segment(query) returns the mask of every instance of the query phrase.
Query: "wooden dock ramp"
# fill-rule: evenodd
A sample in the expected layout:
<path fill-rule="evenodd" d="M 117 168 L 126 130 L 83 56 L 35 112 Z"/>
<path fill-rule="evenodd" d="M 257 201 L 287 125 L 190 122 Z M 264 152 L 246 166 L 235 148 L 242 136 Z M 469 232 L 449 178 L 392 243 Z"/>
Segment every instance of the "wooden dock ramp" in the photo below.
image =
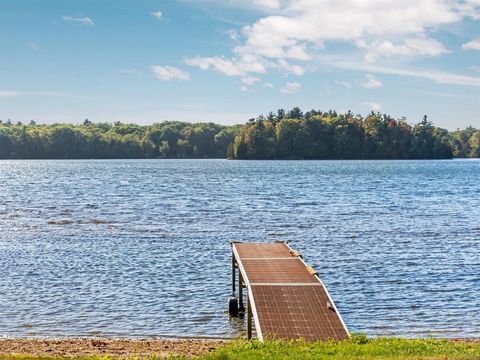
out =
<path fill-rule="evenodd" d="M 236 274 L 238 268 L 238 303 L 240 312 L 245 311 L 243 300 L 243 289 L 247 289 L 247 326 L 248 338 L 252 337 L 252 317 L 254 323 L 257 336 L 260 340 L 267 339 L 293 339 L 302 338 L 308 341 L 323 340 L 341 340 L 350 337 L 347 329 L 337 309 L 326 288 L 315 271 L 304 262 L 300 254 L 292 249 L 286 242 L 266 243 L 248 243 L 232 242 L 232 289 L 235 294 Z"/>

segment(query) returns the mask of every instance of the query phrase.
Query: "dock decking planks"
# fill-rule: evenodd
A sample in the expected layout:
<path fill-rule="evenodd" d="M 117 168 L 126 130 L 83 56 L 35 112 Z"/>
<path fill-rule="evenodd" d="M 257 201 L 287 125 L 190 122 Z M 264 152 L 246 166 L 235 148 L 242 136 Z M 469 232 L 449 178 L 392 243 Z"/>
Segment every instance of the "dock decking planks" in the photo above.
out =
<path fill-rule="evenodd" d="M 247 290 L 247 314 L 249 327 L 248 333 L 251 337 L 251 317 L 253 317 L 258 339 L 293 339 L 302 338 L 308 341 L 323 340 L 342 340 L 348 338 L 348 331 L 327 290 L 317 275 L 312 273 L 300 257 L 285 242 L 273 243 L 243 243 L 233 242 L 232 247 L 232 264 L 239 269 L 239 289 L 241 293 L 244 283 Z M 243 298 L 240 293 L 240 306 L 243 307 Z"/>

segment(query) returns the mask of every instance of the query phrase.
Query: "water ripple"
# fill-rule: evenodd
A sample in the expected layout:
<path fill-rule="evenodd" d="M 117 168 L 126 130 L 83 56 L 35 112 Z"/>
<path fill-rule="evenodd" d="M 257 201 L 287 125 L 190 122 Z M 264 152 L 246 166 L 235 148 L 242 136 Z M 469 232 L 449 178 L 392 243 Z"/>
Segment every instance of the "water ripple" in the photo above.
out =
<path fill-rule="evenodd" d="M 304 161 L 142 160 L 114 161 L 0 161 L 0 293 L 0 336 L 234 336 L 242 332 L 243 321 L 229 319 L 225 313 L 230 277 L 229 240 L 258 241 L 288 239 L 320 273 L 350 329 L 375 335 L 480 337 L 480 280 L 480 253 L 478 249 L 480 230 L 480 161 Z"/>

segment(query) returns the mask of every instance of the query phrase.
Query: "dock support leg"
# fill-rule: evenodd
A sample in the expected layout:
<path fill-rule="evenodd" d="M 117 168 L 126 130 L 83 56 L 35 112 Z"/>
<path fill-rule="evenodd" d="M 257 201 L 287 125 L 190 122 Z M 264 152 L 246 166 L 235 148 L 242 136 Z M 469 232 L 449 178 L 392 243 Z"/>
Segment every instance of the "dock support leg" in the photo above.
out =
<path fill-rule="evenodd" d="M 249 341 L 252 337 L 252 312 L 251 303 L 247 292 L 247 338 Z"/>
<path fill-rule="evenodd" d="M 245 311 L 245 307 L 243 301 L 243 278 L 241 273 L 239 270 L 238 279 L 238 283 L 239 301 L 239 311 L 240 313 L 244 313 Z"/>
<path fill-rule="evenodd" d="M 232 296 L 234 296 L 235 292 L 235 284 L 236 280 L 235 276 L 236 270 L 236 264 L 235 257 L 233 251 L 232 252 L 232 275 L 231 273 L 232 281 Z"/>

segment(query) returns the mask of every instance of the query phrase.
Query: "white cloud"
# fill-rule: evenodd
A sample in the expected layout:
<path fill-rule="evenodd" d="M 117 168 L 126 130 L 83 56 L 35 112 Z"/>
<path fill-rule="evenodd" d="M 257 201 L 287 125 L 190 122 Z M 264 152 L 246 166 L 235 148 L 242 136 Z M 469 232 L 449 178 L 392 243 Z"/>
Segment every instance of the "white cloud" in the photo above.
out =
<path fill-rule="evenodd" d="M 99 98 L 94 96 L 88 95 L 78 95 L 65 92 L 55 91 L 26 91 L 28 92 L 20 91 L 4 90 L 0 90 L 0 97 L 27 96 L 31 96 L 38 97 L 36 96 L 47 97 L 65 98 L 80 99 L 97 99 Z"/>
<path fill-rule="evenodd" d="M 96 99 L 100 98 L 98 96 L 86 95 L 82 95 L 72 94 L 67 92 L 55 91 L 34 91 L 32 92 L 26 92 L 22 93 L 22 95 L 27 96 L 35 96 L 50 97 L 61 98 L 82 99 Z"/>
<path fill-rule="evenodd" d="M 382 108 L 381 104 L 380 104 L 376 102 L 363 102 L 362 105 L 369 106 L 373 112 L 379 112 Z"/>
<path fill-rule="evenodd" d="M 23 94 L 28 95 L 41 96 L 52 97 L 72 97 L 74 96 L 70 94 L 65 92 L 57 91 L 33 91 L 35 92 L 25 93 Z"/>
<path fill-rule="evenodd" d="M 313 68 L 302 64 L 318 60 L 322 51 L 332 43 L 356 45 L 362 52 L 367 61 L 374 62 L 382 59 L 403 57 L 407 59 L 437 56 L 451 52 L 439 41 L 429 35 L 443 26 L 458 22 L 466 18 L 480 18 L 479 0 L 463 0 L 459 2 L 451 0 L 392 0 L 388 1 L 372 0 L 228 0 L 229 5 L 253 8 L 260 11 L 261 16 L 257 21 L 245 26 L 240 30 L 231 30 L 227 32 L 234 43 L 232 47 L 233 56 L 218 55 L 185 59 L 187 64 L 206 70 L 210 69 L 229 76 L 247 77 L 251 73 L 265 73 L 272 69 L 297 75 L 304 75 L 309 68 L 311 72 Z M 220 0 L 202 0 L 221 4 L 225 3 Z"/>
<path fill-rule="evenodd" d="M 424 95 L 435 97 L 439 97 L 456 98 L 463 98 L 468 97 L 468 95 L 464 93 L 460 94 L 456 94 L 440 92 L 430 91 L 418 90 L 420 91 L 415 91 L 418 93 Z"/>
<path fill-rule="evenodd" d="M 338 81 L 337 79 L 336 83 L 340 84 L 349 89 L 351 89 L 353 86 L 351 82 L 345 81 Z"/>
<path fill-rule="evenodd" d="M 242 76 L 246 73 L 240 68 L 236 62 L 231 60 L 224 57 L 200 57 L 198 56 L 194 58 L 186 59 L 185 62 L 187 65 L 194 66 L 198 67 L 203 70 L 212 69 L 225 75 L 230 76 Z"/>
<path fill-rule="evenodd" d="M 273 62 L 257 56 L 249 54 L 243 54 L 237 58 L 235 57 L 230 59 L 222 56 L 206 57 L 197 56 L 192 58 L 185 59 L 184 62 L 188 65 L 197 67 L 203 70 L 211 69 L 221 73 L 227 76 L 238 76 L 247 77 L 247 73 L 264 73 L 269 69 L 278 69 L 287 73 L 291 73 L 298 76 L 304 75 L 306 71 L 304 68 L 296 64 L 292 64 L 283 59 Z"/>
<path fill-rule="evenodd" d="M 301 84 L 297 82 L 287 82 L 284 87 L 279 90 L 284 94 L 290 94 L 298 92 L 301 88 Z"/>
<path fill-rule="evenodd" d="M 366 75 L 367 80 L 362 85 L 364 88 L 371 89 L 379 88 L 383 86 L 383 83 L 370 74 Z"/>
<path fill-rule="evenodd" d="M 162 20 L 162 17 L 163 15 L 161 11 L 153 11 L 155 12 L 151 12 L 150 15 L 151 15 L 157 19 L 160 20 Z"/>
<path fill-rule="evenodd" d="M 282 59 L 278 60 L 275 67 L 285 70 L 287 72 L 291 73 L 295 75 L 301 76 L 305 74 L 305 69 L 299 65 L 291 64 L 286 61 Z"/>
<path fill-rule="evenodd" d="M 238 60 L 236 58 L 235 61 L 237 64 L 244 72 L 263 73 L 267 72 L 267 67 L 272 66 L 268 62 L 263 59 L 253 55 L 246 54 L 241 56 Z"/>
<path fill-rule="evenodd" d="M 480 20 L 480 1 L 478 0 L 466 0 L 462 2 L 459 2 L 457 5 L 460 11 L 465 17 L 469 17 L 475 20 Z"/>
<path fill-rule="evenodd" d="M 250 90 L 251 89 L 246 86 L 242 85 L 240 89 L 242 92 L 249 92 Z"/>
<path fill-rule="evenodd" d="M 183 61 L 188 65 L 197 67 L 203 70 L 211 69 L 221 73 L 227 76 L 244 76 L 248 73 L 266 73 L 267 63 L 263 61 L 255 56 L 246 55 L 239 58 L 229 59 L 225 57 L 213 56 L 215 57 L 203 57 L 197 56 L 193 58 L 188 58 Z"/>
<path fill-rule="evenodd" d="M 17 91 L 7 90 L 0 90 L 0 98 L 7 97 L 11 97 L 18 96 L 22 95 L 22 93 Z"/>
<path fill-rule="evenodd" d="M 462 85 L 480 87 L 480 77 L 475 77 L 440 71 L 424 68 L 426 69 L 417 69 L 396 67 L 384 66 L 373 64 L 358 62 L 352 62 L 337 60 L 330 63 L 331 66 L 344 69 L 368 71 L 368 72 L 389 74 L 414 77 L 428 79 L 437 83 L 442 84 Z"/>
<path fill-rule="evenodd" d="M 94 26 L 94 24 L 90 17 L 77 17 L 77 18 L 70 16 L 63 16 L 62 19 L 63 21 L 72 22 L 78 22 L 84 25 L 89 26 Z"/>
<path fill-rule="evenodd" d="M 471 70 L 476 72 L 480 72 L 480 66 L 477 66 L 475 65 L 470 67 Z"/>
<path fill-rule="evenodd" d="M 435 56 L 447 51 L 442 44 L 433 39 L 426 39 L 422 36 L 431 28 L 460 21 L 466 14 L 455 2 L 447 0 L 420 0 L 416 1 L 394 0 L 386 2 L 377 0 L 347 0 L 343 1 L 331 0 L 286 0 L 275 5 L 278 10 L 275 15 L 267 16 L 243 28 L 242 32 L 246 39 L 244 43 L 235 47 L 235 53 L 246 53 L 269 58 L 282 59 L 309 60 L 316 50 L 320 49 L 329 41 L 355 42 L 362 39 L 368 39 L 377 47 L 391 49 L 394 54 L 405 53 L 409 56 L 422 55 Z M 395 45 L 387 38 L 400 38 L 404 36 L 408 39 L 403 44 Z M 253 0 L 253 4 L 259 4 Z"/>
<path fill-rule="evenodd" d="M 269 88 L 273 88 L 275 86 L 271 83 L 267 83 L 269 82 L 265 83 L 264 82 L 264 86 Z"/>
<path fill-rule="evenodd" d="M 280 0 L 254 0 L 254 3 L 262 7 L 263 7 L 271 9 L 276 9 L 280 8 L 281 4 Z"/>
<path fill-rule="evenodd" d="M 176 79 L 183 80 L 188 80 L 190 79 L 190 75 L 189 73 L 172 66 L 161 66 L 157 65 L 155 66 L 151 66 L 154 76 L 158 79 L 164 81 L 172 80 Z"/>
<path fill-rule="evenodd" d="M 422 37 L 405 39 L 402 44 L 394 44 L 389 41 L 374 41 L 369 44 L 361 40 L 356 42 L 358 48 L 366 49 L 365 60 L 369 62 L 373 62 L 382 57 L 401 56 L 409 57 L 422 56 L 438 56 L 450 52 L 438 40 Z"/>
<path fill-rule="evenodd" d="M 475 39 L 467 43 L 463 44 L 462 45 L 462 49 L 465 50 L 480 50 L 480 37 L 479 39 Z"/>
<path fill-rule="evenodd" d="M 235 29 L 231 29 L 226 31 L 226 32 L 227 33 L 231 40 L 235 41 L 239 41 L 240 37 L 238 31 L 234 30 Z"/>
<path fill-rule="evenodd" d="M 260 79 L 255 77 L 245 77 L 240 80 L 244 83 L 244 84 L 252 86 L 253 85 L 257 82 L 261 80 Z"/>

